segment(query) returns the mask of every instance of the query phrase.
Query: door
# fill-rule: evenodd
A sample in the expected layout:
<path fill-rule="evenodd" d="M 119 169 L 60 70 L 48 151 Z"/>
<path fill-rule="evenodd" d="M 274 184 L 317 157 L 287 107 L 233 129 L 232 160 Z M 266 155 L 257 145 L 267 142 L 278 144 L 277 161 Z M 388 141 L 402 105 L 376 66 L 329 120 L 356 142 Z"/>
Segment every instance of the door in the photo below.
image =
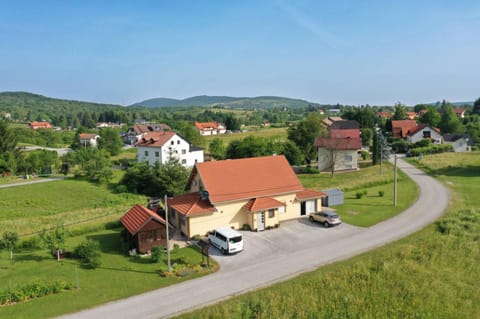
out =
<path fill-rule="evenodd" d="M 308 213 L 312 213 L 316 211 L 315 205 L 315 201 L 313 200 L 310 200 L 306 201 L 306 211 L 307 215 Z"/>
<path fill-rule="evenodd" d="M 264 212 L 260 212 L 258 213 L 257 214 L 257 231 L 263 231 L 265 227 L 265 216 Z"/>

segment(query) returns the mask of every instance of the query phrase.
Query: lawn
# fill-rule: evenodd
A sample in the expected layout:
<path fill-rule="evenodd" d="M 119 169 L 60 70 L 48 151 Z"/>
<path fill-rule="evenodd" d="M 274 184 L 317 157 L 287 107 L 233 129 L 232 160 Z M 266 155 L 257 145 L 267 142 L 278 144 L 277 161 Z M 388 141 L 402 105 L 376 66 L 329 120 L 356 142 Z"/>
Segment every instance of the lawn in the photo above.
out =
<path fill-rule="evenodd" d="M 108 187 L 94 184 L 81 180 L 68 179 L 51 182 L 0 189 L 0 229 L 7 229 L 18 232 L 20 235 L 40 231 L 58 223 L 71 224 L 79 223 L 76 227 L 85 227 L 117 220 L 133 205 L 139 203 L 146 203 L 146 197 L 132 194 L 113 194 Z M 89 220 L 89 222 L 78 223 Z"/>
<path fill-rule="evenodd" d="M 445 216 L 441 220 L 419 232 L 401 240 L 343 262 L 331 264 L 314 271 L 264 289 L 242 295 L 221 303 L 181 316 L 181 318 L 355 318 L 477 318 L 480 311 L 480 290 L 477 285 L 480 280 L 480 213 L 478 196 L 480 184 L 480 153 L 469 154 L 441 154 L 424 156 L 422 167 L 447 185 L 452 190 L 452 201 Z"/>
<path fill-rule="evenodd" d="M 219 138 L 223 141 L 226 146 L 233 140 L 242 140 L 249 136 L 257 136 L 265 138 L 275 138 L 284 142 L 287 138 L 287 128 L 276 128 L 268 127 L 266 128 L 253 128 L 245 132 L 234 133 L 217 135 L 207 136 L 202 136 L 203 141 L 204 141 L 203 145 L 208 146 L 214 138 Z"/>
<path fill-rule="evenodd" d="M 401 212 L 413 204 L 418 196 L 418 188 L 414 182 L 402 172 L 398 170 L 397 187 L 397 206 L 393 206 L 394 168 L 390 163 L 384 163 L 382 169 L 382 174 L 380 174 L 380 166 L 368 166 L 363 168 L 358 171 L 345 173 L 337 173 L 333 177 L 329 174 L 303 174 L 298 176 L 305 187 L 317 190 L 323 190 L 333 188 L 338 188 L 343 189 L 345 204 L 333 207 L 346 223 L 358 226 L 367 227 L 387 219 Z M 361 193 L 362 197 L 358 200 L 357 193 Z M 378 195 L 381 190 L 385 194 L 382 196 Z"/>
<path fill-rule="evenodd" d="M 152 263 L 149 258 L 130 257 L 121 251 L 120 229 L 111 229 L 89 234 L 85 236 L 72 237 L 67 239 L 67 249 L 71 251 L 74 247 L 87 238 L 98 240 L 101 244 L 101 266 L 96 269 L 85 269 L 80 266 L 77 260 L 68 258 L 58 262 L 43 249 L 21 250 L 15 253 L 15 263 L 10 263 L 8 251 L 0 251 L 0 291 L 38 281 L 43 282 L 57 280 L 64 280 L 73 284 L 76 289 L 14 305 L 0 307 L 0 318 L 48 318 L 69 312 L 76 311 L 114 300 L 134 295 L 204 275 L 216 269 L 216 264 L 211 259 L 211 267 L 201 267 L 202 256 L 194 247 L 182 248 L 172 252 L 172 267 L 182 267 L 184 261 L 189 264 L 194 265 L 197 272 L 184 277 L 177 276 L 163 277 L 159 275 L 159 270 L 166 270 L 166 254 L 162 254 L 162 261 L 158 263 Z"/>

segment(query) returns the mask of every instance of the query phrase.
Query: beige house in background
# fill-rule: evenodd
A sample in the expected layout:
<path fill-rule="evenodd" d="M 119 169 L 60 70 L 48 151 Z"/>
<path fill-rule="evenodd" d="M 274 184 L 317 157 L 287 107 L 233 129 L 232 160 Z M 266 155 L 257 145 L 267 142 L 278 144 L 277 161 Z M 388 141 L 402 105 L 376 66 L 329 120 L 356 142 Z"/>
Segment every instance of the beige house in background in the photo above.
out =
<path fill-rule="evenodd" d="M 259 231 L 276 227 L 283 221 L 298 218 L 305 215 L 322 210 L 321 199 L 327 194 L 317 191 L 304 189 L 284 155 L 198 163 L 194 166 L 187 185 L 190 193 L 168 199 L 169 222 L 178 229 L 186 236 L 190 238 L 196 235 L 205 235 L 209 231 L 219 227 L 230 227 L 238 229 L 248 226 L 251 230 Z"/>

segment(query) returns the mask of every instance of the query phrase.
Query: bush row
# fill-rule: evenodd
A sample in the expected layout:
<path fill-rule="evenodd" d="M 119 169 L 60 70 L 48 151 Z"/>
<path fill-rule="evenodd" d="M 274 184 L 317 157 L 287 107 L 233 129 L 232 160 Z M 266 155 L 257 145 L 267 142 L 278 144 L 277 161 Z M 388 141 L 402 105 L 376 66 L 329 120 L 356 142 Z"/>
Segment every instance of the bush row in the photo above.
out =
<path fill-rule="evenodd" d="M 3 305 L 15 303 L 22 302 L 35 298 L 37 298 L 52 294 L 56 294 L 66 290 L 74 289 L 74 285 L 65 281 L 57 280 L 49 283 L 43 282 L 38 282 L 26 285 L 12 289 L 7 289 L 0 291 L 0 305 Z"/>
<path fill-rule="evenodd" d="M 435 144 L 430 146 L 424 147 L 413 148 L 409 150 L 410 155 L 413 156 L 418 156 L 422 154 L 433 154 L 438 153 L 449 152 L 453 151 L 453 146 L 450 144 Z"/>

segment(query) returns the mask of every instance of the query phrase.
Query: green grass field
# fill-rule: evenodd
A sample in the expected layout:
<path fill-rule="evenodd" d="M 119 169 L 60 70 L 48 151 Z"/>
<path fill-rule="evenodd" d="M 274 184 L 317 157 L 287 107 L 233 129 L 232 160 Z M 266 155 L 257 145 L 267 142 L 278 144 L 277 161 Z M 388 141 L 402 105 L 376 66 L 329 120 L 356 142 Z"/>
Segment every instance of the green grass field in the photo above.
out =
<path fill-rule="evenodd" d="M 208 136 L 203 136 L 202 138 L 204 142 L 203 144 L 206 148 L 214 138 L 220 138 L 223 142 L 226 147 L 231 141 L 236 140 L 242 140 L 249 136 L 257 136 L 265 138 L 275 138 L 284 142 L 287 138 L 287 128 L 274 128 L 270 127 L 266 128 L 261 128 L 250 128 L 247 132 L 241 133 L 235 133 L 218 135 Z"/>
<path fill-rule="evenodd" d="M 309 273 L 301 275 L 291 280 L 233 298 L 227 301 L 181 316 L 183 318 L 376 318 L 478 318 L 480 313 L 480 291 L 478 284 L 480 280 L 480 215 L 478 195 L 480 190 L 480 153 L 466 154 L 441 154 L 425 156 L 421 165 L 427 171 L 446 184 L 452 190 L 452 200 L 447 213 L 439 222 L 419 232 L 401 240 L 343 262 L 331 264 Z"/>
<path fill-rule="evenodd" d="M 79 288 L 9 306 L 0 306 L 0 318 L 48 318 L 69 312 L 73 312 L 110 301 L 126 297 L 198 277 L 209 273 L 217 267 L 215 262 L 211 260 L 211 268 L 199 266 L 202 260 L 201 254 L 193 247 L 182 248 L 172 254 L 172 266 L 176 267 L 177 260 L 184 259 L 189 264 L 195 265 L 197 272 L 185 277 L 174 276 L 170 277 L 160 277 L 159 270 L 166 270 L 166 254 L 162 254 L 162 261 L 158 263 L 151 263 L 148 258 L 141 259 L 126 256 L 121 250 L 120 229 L 112 229 L 89 234 L 85 236 L 70 237 L 67 241 L 67 250 L 71 250 L 87 237 L 101 242 L 101 266 L 93 270 L 80 267 L 78 261 L 74 259 L 64 259 L 59 262 L 47 253 L 46 249 L 21 250 L 14 255 L 15 263 L 11 264 L 7 250 L 0 251 L 0 291 L 5 289 L 18 287 L 32 282 L 46 282 L 56 280 L 64 280 Z"/>
<path fill-rule="evenodd" d="M 323 190 L 333 188 L 338 188 L 343 189 L 345 204 L 333 207 L 346 223 L 358 226 L 367 227 L 389 218 L 399 213 L 409 207 L 415 201 L 418 196 L 418 188 L 415 183 L 402 172 L 398 170 L 397 186 L 397 206 L 393 206 L 393 182 L 394 178 L 393 165 L 384 162 L 381 175 L 379 166 L 365 166 L 358 171 L 345 173 L 336 173 L 333 177 L 329 174 L 305 174 L 298 176 L 305 187 L 317 190 Z M 356 197 L 357 192 L 368 192 L 359 199 Z M 384 197 L 379 196 L 379 191 L 384 191 Z"/>

